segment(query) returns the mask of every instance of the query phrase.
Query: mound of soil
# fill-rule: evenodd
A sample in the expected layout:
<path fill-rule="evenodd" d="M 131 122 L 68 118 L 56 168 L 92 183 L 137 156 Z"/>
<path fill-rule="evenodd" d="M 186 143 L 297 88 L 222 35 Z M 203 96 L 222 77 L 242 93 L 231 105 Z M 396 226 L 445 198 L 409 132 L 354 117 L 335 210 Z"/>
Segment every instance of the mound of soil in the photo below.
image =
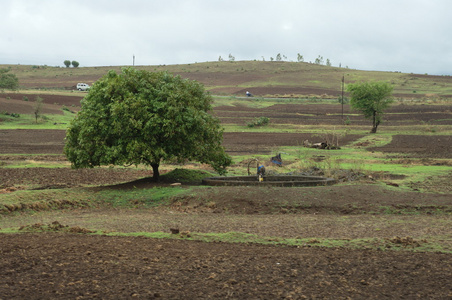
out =
<path fill-rule="evenodd" d="M 282 298 L 305 299 L 319 298 L 326 299 L 359 299 L 403 298 L 444 299 L 452 297 L 450 283 L 452 271 L 452 259 L 450 255 L 434 253 L 418 253 L 316 248 L 297 248 L 255 245 L 192 242 L 184 239 L 176 240 L 163 240 L 135 237 L 117 237 L 56 234 L 44 234 L 0 235 L 0 251 L 2 258 L 0 262 L 0 295 L 6 299 L 91 299 L 95 298 L 180 299 L 230 298 L 237 299 L 273 299 Z"/>

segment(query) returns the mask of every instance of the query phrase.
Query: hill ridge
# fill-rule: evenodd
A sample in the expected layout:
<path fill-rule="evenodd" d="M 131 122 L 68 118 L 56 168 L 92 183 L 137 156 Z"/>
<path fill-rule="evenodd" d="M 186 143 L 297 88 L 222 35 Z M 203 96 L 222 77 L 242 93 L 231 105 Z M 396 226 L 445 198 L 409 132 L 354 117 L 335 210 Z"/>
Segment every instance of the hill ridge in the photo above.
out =
<path fill-rule="evenodd" d="M 346 84 L 358 81 L 388 81 L 394 86 L 394 97 L 418 99 L 423 98 L 452 98 L 452 76 L 446 76 L 380 71 L 369 71 L 335 67 L 304 62 L 270 61 L 213 61 L 187 64 L 136 66 L 134 68 L 152 71 L 168 71 L 188 79 L 200 81 L 212 94 L 221 95 L 243 95 L 247 89 L 256 96 L 297 97 L 339 97 L 341 90 L 342 76 Z M 83 67 L 73 68 L 27 65 L 0 65 L 0 68 L 10 68 L 12 73 L 19 78 L 20 87 L 24 89 L 59 89 L 68 90 L 75 89 L 76 82 L 85 82 L 91 84 L 111 70 L 121 71 L 122 66 Z"/>

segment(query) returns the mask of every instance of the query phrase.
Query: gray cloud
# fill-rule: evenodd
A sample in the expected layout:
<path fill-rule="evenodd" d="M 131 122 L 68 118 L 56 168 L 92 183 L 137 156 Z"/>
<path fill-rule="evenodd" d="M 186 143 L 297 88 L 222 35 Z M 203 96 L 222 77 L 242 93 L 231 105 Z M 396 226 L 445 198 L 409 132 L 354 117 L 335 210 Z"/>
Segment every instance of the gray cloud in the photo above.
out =
<path fill-rule="evenodd" d="M 204 0 L 166 1 L 144 0 L 35 0 L 3 0 L 0 15 L 1 32 L 0 37 L 0 64 L 12 64 L 63 65 L 64 59 L 77 60 L 84 66 L 117 65 L 131 64 L 134 53 L 138 65 L 190 63 L 217 60 L 220 55 L 226 59 L 231 52 L 237 60 L 269 59 L 280 53 L 295 61 L 298 53 L 302 54 L 306 61 L 313 61 L 320 55 L 331 60 L 333 66 L 341 65 L 356 69 L 394 71 L 436 74 L 452 74 L 452 42 L 448 34 L 452 28 L 452 23 L 448 15 L 452 8 L 452 2 L 447 0 L 344 0 L 340 1 L 326 0 L 239 0 L 222 1 Z"/>

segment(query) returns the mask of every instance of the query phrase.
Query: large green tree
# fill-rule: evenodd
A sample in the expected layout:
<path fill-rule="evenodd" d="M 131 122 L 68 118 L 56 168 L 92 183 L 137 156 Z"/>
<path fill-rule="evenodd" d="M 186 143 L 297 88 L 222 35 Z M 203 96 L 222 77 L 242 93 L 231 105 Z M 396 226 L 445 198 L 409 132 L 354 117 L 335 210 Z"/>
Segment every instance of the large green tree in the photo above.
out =
<path fill-rule="evenodd" d="M 381 122 L 383 113 L 390 105 L 393 101 L 392 96 L 393 87 L 389 84 L 385 82 L 364 82 L 360 83 L 355 83 L 347 85 L 347 90 L 350 94 L 350 104 L 353 109 L 362 113 L 366 119 L 372 119 L 372 126 L 371 133 L 377 133 L 377 128 Z"/>
<path fill-rule="evenodd" d="M 18 79 L 16 75 L 11 73 L 7 73 L 10 71 L 10 68 L 4 68 L 0 69 L 0 90 L 7 89 L 15 90 L 18 89 L 19 83 L 18 84 Z"/>
<path fill-rule="evenodd" d="M 164 161 L 173 162 L 196 161 L 210 165 L 221 174 L 225 174 L 226 168 L 232 162 L 221 144 L 223 132 L 219 120 L 210 114 L 212 98 L 200 83 L 176 76 L 166 72 L 151 72 L 125 67 L 120 74 L 110 71 L 93 85 L 88 94 L 82 101 L 82 108 L 68 128 L 64 153 L 75 168 L 93 167 L 103 165 L 143 164 L 152 166 L 154 179 L 159 180 L 159 164 Z"/>

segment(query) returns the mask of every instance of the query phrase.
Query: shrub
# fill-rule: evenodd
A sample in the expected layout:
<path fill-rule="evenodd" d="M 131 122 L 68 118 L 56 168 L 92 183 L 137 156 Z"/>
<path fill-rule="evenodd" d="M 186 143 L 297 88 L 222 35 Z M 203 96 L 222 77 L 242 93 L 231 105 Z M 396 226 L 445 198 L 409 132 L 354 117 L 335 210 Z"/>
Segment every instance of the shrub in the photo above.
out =
<path fill-rule="evenodd" d="M 258 126 L 263 126 L 268 125 L 269 121 L 269 118 L 267 117 L 258 117 L 260 118 L 256 118 L 251 122 L 247 123 L 247 126 L 251 128 Z"/>
<path fill-rule="evenodd" d="M 1 111 L 0 114 L 13 117 L 15 118 L 19 118 L 20 116 L 20 114 L 16 113 L 10 113 L 7 111 Z"/>
<path fill-rule="evenodd" d="M 65 111 L 72 113 L 76 113 L 75 112 L 71 110 L 67 107 L 64 105 L 63 104 L 62 110 Z"/>

